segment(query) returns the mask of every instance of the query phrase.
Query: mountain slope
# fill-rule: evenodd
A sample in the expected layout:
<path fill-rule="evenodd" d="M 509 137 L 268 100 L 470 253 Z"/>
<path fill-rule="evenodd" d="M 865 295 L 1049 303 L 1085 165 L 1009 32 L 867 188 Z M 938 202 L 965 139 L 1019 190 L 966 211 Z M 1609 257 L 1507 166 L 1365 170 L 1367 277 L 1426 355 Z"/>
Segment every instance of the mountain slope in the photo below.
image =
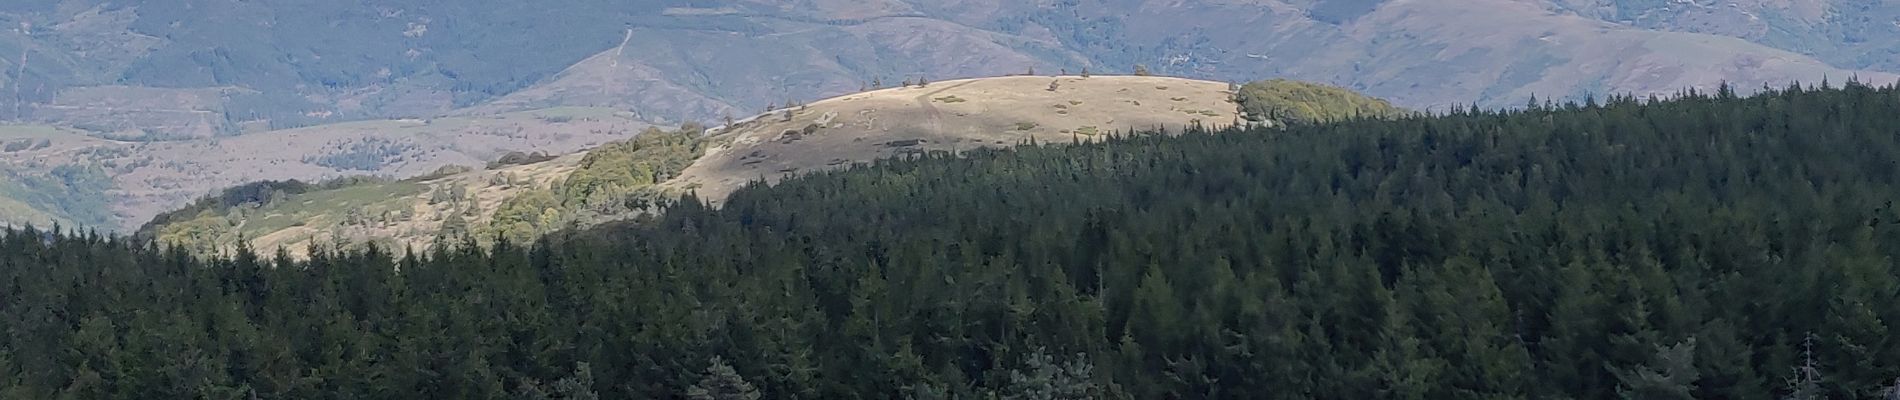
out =
<path fill-rule="evenodd" d="M 1724 36 L 1639 29 L 1556 11 L 1534 1 L 1510 0 L 1433 1 L 1399 0 L 1379 2 L 1358 12 L 1330 17 L 1313 15 L 1314 6 L 1259 7 L 1255 2 L 1143 2 L 1141 7 L 1122 11 L 1106 6 L 1078 6 L 1076 10 L 1128 33 L 1100 38 L 1118 47 L 1100 52 L 1127 56 L 1095 56 L 1115 67 L 1135 63 L 1160 63 L 1156 70 L 1171 74 L 1222 76 L 1243 71 L 1339 85 L 1418 109 L 1473 103 L 1489 107 L 1517 106 L 1533 95 L 1545 98 L 1579 98 L 1585 95 L 1673 93 L 1687 87 L 1711 88 L 1724 81 L 1746 88 L 1759 88 L 1764 83 L 1783 85 L 1790 81 L 1816 82 L 1830 77 L 1839 82 L 1857 74 L 1867 81 L 1893 82 L 1891 74 L 1837 68 L 1803 55 Z M 1248 30 L 1180 32 L 1166 19 L 1146 15 L 1191 15 L 1206 26 L 1244 27 Z M 1130 48 L 1159 50 L 1160 54 L 1145 55 L 1116 50 Z"/>
<path fill-rule="evenodd" d="M 372 181 L 280 196 L 238 196 L 248 199 L 176 212 L 139 230 L 141 235 L 210 252 L 229 248 L 241 237 L 257 248 L 285 247 L 300 254 L 312 244 L 380 243 L 390 247 L 430 248 L 439 238 L 469 235 L 482 240 L 499 237 L 523 242 L 553 230 L 632 217 L 688 192 L 717 203 L 733 190 L 757 180 L 776 181 L 786 176 L 831 169 L 906 154 L 965 151 L 1030 143 L 1096 142 L 1115 132 L 1227 125 L 1244 120 L 1227 83 L 1175 78 L 1136 76 L 1013 76 L 947 81 L 863 92 L 784 108 L 702 133 L 695 128 L 669 132 L 651 129 L 633 139 L 546 161 L 404 181 Z M 1403 111 L 1346 91 L 1277 81 L 1274 88 L 1300 88 L 1326 97 L 1263 97 L 1259 100 L 1287 108 L 1312 108 L 1332 104 L 1361 104 L 1376 112 L 1362 116 L 1395 116 Z"/>
<path fill-rule="evenodd" d="M 665 82 L 677 88 L 696 88 L 697 96 L 742 109 L 845 92 L 875 77 L 891 81 L 918 76 L 961 76 L 1011 73 L 1031 68 L 1127 72 L 1139 64 L 1164 74 L 1230 81 L 1266 74 L 1344 86 L 1415 108 L 1475 103 L 1491 107 L 1519 105 L 1530 96 L 1576 98 L 1626 93 L 1667 95 L 1688 87 L 1711 88 L 1724 81 L 1748 89 L 1794 81 L 1844 80 L 1856 75 L 1867 81 L 1889 82 L 1897 76 L 1884 72 L 1837 67 L 1798 52 L 1767 46 L 1717 32 L 1629 25 L 1581 15 L 1562 6 L 1527 0 L 1421 1 L 1076 1 L 1046 5 L 977 1 L 935 5 L 911 4 L 908 11 L 875 18 L 830 20 L 813 28 L 790 28 L 781 19 L 737 13 L 775 33 L 743 34 L 705 30 L 634 29 L 626 42 L 588 61 L 618 59 L 624 71 L 614 73 L 598 68 L 584 80 L 559 77 L 496 104 L 595 104 L 599 94 L 573 88 L 594 88 L 586 82 Z M 637 99 L 654 95 L 624 89 L 622 97 Z M 795 73 L 782 75 L 779 66 L 803 66 Z M 689 110 L 671 109 L 669 116 L 694 116 Z"/>
<path fill-rule="evenodd" d="M 1087 65 L 1087 61 L 1058 43 L 981 30 L 930 18 L 891 16 L 858 21 L 793 21 L 757 17 L 755 22 L 769 33 L 747 34 L 709 29 L 677 29 L 642 27 L 627 30 L 623 42 L 566 69 L 543 82 L 463 112 L 487 113 L 553 106 L 604 106 L 637 110 L 655 122 L 710 121 L 729 116 L 751 115 L 766 105 L 813 99 L 861 90 L 875 78 L 894 85 L 900 80 L 919 77 L 993 76 L 1021 72 L 1036 66 L 1051 72 L 1059 65 Z"/>
<path fill-rule="evenodd" d="M 1703 33 L 1734 37 L 1815 57 L 1831 64 L 1848 68 L 1894 71 L 1900 68 L 1900 10 L 1893 2 L 1848 0 L 1749 0 L 1701 1 L 1555 0 L 1561 9 L 1581 15 L 1629 26 L 1658 30 Z"/>
<path fill-rule="evenodd" d="M 927 18 L 901 3 L 828 3 L 809 7 L 747 1 L 706 2 L 706 7 L 686 7 L 668 0 L 583 0 L 543 7 L 508 0 L 465 0 L 452 3 L 404 0 L 373 5 L 292 0 L 195 0 L 134 3 L 101 0 L 51 0 L 0 4 L 0 118 L 86 126 L 99 133 L 125 135 L 149 131 L 154 138 L 199 137 L 235 133 L 239 123 L 266 123 L 278 129 L 359 119 L 429 117 L 497 101 L 480 109 L 514 111 L 554 106 L 637 106 L 633 111 L 663 117 L 666 123 L 748 113 L 766 102 L 838 93 L 873 75 L 933 74 L 938 76 L 993 75 L 1029 65 L 1086 64 L 1057 44 Z M 624 65 L 632 86 L 590 79 L 600 77 L 586 62 L 605 60 L 607 69 Z M 667 99 L 685 94 L 684 102 L 615 99 L 619 95 L 673 87 L 677 92 L 648 94 L 647 100 Z M 1000 62 L 976 65 L 945 60 L 987 59 Z M 107 124 L 92 120 L 105 115 L 120 119 Z M 159 99 L 189 98 L 187 103 L 167 103 Z"/>
<path fill-rule="evenodd" d="M 1176 129 L 1189 125 L 1224 126 L 1239 120 L 1228 83 L 1171 78 L 1126 76 L 1018 76 L 936 82 L 924 87 L 904 87 L 844 96 L 766 114 L 722 133 L 731 143 L 713 149 L 663 187 L 681 191 L 694 191 L 715 203 L 733 190 L 753 180 L 772 179 L 821 167 L 868 161 L 902 154 L 938 151 L 964 151 L 984 147 L 1007 146 L 1029 141 L 1048 143 L 1096 140 L 1110 133 L 1161 128 Z"/>
<path fill-rule="evenodd" d="M 534 150 L 562 154 L 626 138 L 650 125 L 624 112 L 594 108 L 559 108 L 480 116 L 398 120 L 363 121 L 257 133 L 242 136 L 155 142 L 141 142 L 101 139 L 70 129 L 25 129 L 31 136 L 0 136 L 0 143 L 33 143 L 0 157 L 0 169 L 17 176 L 46 177 L 48 171 L 67 169 L 98 169 L 103 171 L 97 180 L 107 187 L 91 192 L 67 191 L 49 194 L 58 198 L 93 201 L 88 210 L 104 217 L 77 222 L 96 229 L 131 230 L 158 213 L 180 207 L 215 190 L 254 181 L 294 179 L 318 180 L 355 175 L 406 177 L 421 175 L 449 165 L 480 165 L 511 151 Z M 8 215 L 8 222 L 30 221 Z"/>

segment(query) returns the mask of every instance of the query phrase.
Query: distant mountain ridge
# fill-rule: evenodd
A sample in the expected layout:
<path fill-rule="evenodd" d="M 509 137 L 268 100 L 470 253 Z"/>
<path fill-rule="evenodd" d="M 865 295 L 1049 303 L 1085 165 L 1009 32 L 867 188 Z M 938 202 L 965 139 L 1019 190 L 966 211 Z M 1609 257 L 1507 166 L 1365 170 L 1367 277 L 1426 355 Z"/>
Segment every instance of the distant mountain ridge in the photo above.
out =
<path fill-rule="evenodd" d="M 1900 69 L 1900 8 L 1894 2 L 1827 0 L 1632 1 L 1623 0 L 1556 0 L 1556 4 L 1564 10 L 1618 24 L 1656 30 L 1702 33 L 1739 38 L 1807 55 L 1843 68 L 1876 70 L 1892 72 Z"/>
<path fill-rule="evenodd" d="M 845 94 L 872 81 L 1002 75 L 1034 68 L 1125 72 L 1140 64 L 1162 74 L 1226 81 L 1275 76 L 1341 85 L 1416 108 L 1449 104 L 1515 105 L 1533 93 L 1546 97 L 1665 92 L 1729 80 L 1742 87 L 1853 76 L 1882 81 L 1899 67 L 1899 5 L 1846 0 L 1741 1 L 1533 0 L 1422 1 L 1418 0 L 1079 0 L 1009 1 L 835 0 L 759 1 L 575 0 L 552 8 L 505 0 L 379 2 L 377 6 L 286 0 L 33 0 L 0 6 L 0 118 L 68 126 L 133 139 L 165 139 L 241 133 L 249 126 L 290 127 L 360 119 L 419 117 L 568 106 L 620 107 L 657 123 L 715 120 L 729 114 L 748 115 L 768 104 Z"/>

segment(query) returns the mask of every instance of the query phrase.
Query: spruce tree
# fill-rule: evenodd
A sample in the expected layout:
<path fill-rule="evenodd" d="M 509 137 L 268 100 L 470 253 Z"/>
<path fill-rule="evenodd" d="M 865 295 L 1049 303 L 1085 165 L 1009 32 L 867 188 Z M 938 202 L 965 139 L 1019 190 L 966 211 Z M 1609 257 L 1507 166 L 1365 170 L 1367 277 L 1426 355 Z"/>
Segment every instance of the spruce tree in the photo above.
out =
<path fill-rule="evenodd" d="M 1701 377 L 1694 359 L 1696 352 L 1696 342 L 1693 337 L 1685 341 L 1672 346 L 1658 346 L 1655 357 L 1649 365 L 1617 371 L 1616 375 L 1621 382 L 1618 391 L 1620 397 L 1627 399 L 1653 399 L 1657 400 L 1676 399 L 1690 400 L 1695 399 L 1696 383 Z"/>
<path fill-rule="evenodd" d="M 1068 362 L 1064 363 L 1049 355 L 1043 347 L 1027 355 L 1021 368 L 1010 371 L 1008 384 L 1000 393 L 1001 399 L 1012 400 L 1074 400 L 1097 399 L 1102 397 L 1102 393 L 1093 377 L 1094 366 L 1086 361 L 1086 355 L 1078 354 Z"/>
<path fill-rule="evenodd" d="M 714 356 L 698 383 L 689 388 L 685 394 L 689 400 L 757 400 L 762 396 L 752 385 L 747 382 L 729 365 L 720 357 Z"/>
<path fill-rule="evenodd" d="M 582 362 L 576 364 L 574 374 L 556 382 L 553 387 L 555 393 L 559 395 L 559 399 L 566 400 L 597 400 L 601 397 L 592 389 L 595 384 L 592 370 L 588 363 Z"/>
<path fill-rule="evenodd" d="M 1787 395 L 1781 398 L 1785 400 L 1823 400 L 1828 398 L 1823 385 L 1826 380 L 1822 374 L 1820 365 L 1816 362 L 1813 349 L 1815 340 L 1813 334 L 1809 334 L 1802 342 L 1799 364 L 1792 369 L 1792 376 L 1787 379 Z"/>

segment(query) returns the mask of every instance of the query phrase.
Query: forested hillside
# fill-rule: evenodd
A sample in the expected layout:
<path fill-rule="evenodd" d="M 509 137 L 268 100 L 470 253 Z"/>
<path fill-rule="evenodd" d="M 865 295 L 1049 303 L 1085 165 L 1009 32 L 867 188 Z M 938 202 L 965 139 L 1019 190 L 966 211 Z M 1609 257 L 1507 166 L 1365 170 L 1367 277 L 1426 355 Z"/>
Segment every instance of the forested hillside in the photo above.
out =
<path fill-rule="evenodd" d="M 0 398 L 667 398 L 722 399 L 780 398 L 1342 398 L 1871 398 L 1889 392 L 1900 370 L 1896 333 L 1900 213 L 1892 202 L 1900 189 L 1900 89 L 1852 85 L 1839 89 L 1791 89 L 1743 99 L 1726 90 L 1665 101 L 1629 99 L 1503 112 L 1454 111 L 1443 116 L 1179 136 L 1144 135 L 1100 143 L 922 155 L 741 189 L 716 210 L 688 197 L 658 217 L 491 249 L 443 247 L 421 255 L 401 251 L 319 252 L 306 262 L 250 254 L 208 259 L 107 238 L 9 231 L 0 244 Z"/>

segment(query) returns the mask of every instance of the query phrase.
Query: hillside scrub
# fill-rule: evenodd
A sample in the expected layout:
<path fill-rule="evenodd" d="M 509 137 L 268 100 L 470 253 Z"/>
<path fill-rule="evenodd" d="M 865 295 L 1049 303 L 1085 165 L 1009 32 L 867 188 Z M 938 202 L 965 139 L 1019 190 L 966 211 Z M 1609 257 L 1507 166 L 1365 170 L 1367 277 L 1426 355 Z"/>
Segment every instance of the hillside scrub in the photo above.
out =
<path fill-rule="evenodd" d="M 133 234 L 134 238 L 178 246 L 202 253 L 216 253 L 229 248 L 247 235 L 262 230 L 267 224 L 249 220 L 267 213 L 286 214 L 273 224 L 285 227 L 306 224 L 311 221 L 287 221 L 292 218 L 305 217 L 308 210 L 300 204 L 286 204 L 290 201 L 316 201 L 306 196 L 315 193 L 333 194 L 337 191 L 355 189 L 368 192 L 354 196 L 357 203 L 372 201 L 382 197 L 398 196 L 407 193 L 402 191 L 362 190 L 373 186 L 395 184 L 404 188 L 414 188 L 414 181 L 393 182 L 381 177 L 354 176 L 328 180 L 313 184 L 296 180 L 255 182 L 226 189 L 216 195 L 204 197 L 183 208 L 158 215 Z M 339 213 L 365 211 L 356 209 L 337 209 Z M 339 219 L 353 219 L 337 214 Z M 248 224 L 247 229 L 237 229 Z"/>
<path fill-rule="evenodd" d="M 647 186 L 672 178 L 698 158 L 704 150 L 701 131 L 667 131 L 651 128 L 635 138 L 605 145 L 588 152 L 581 165 L 559 188 L 566 202 L 583 202 L 598 193 L 622 194 L 636 188 Z"/>
<path fill-rule="evenodd" d="M 342 170 L 367 171 L 376 171 L 418 149 L 418 145 L 381 138 L 369 138 L 364 140 L 335 146 L 334 150 L 318 155 L 306 156 L 303 161 L 322 166 Z"/>
<path fill-rule="evenodd" d="M 1406 115 L 1407 111 L 1394 106 L 1383 100 L 1362 95 L 1343 88 L 1311 83 L 1280 79 L 1246 83 L 1234 96 L 1247 120 L 1258 122 L 1274 121 L 1284 124 L 1309 124 L 1339 121 L 1355 118 L 1392 118 Z"/>
<path fill-rule="evenodd" d="M 608 398 L 680 398 L 725 393 L 746 398 L 1033 398 L 1040 395 L 1115 398 L 1779 398 L 1792 395 L 1859 399 L 1888 389 L 1900 372 L 1900 341 L 1891 340 L 1900 317 L 1900 208 L 1896 208 L 1900 89 L 1854 86 L 1841 89 L 1790 89 L 1742 99 L 1729 93 L 1488 112 L 1170 136 L 1136 135 L 1096 143 L 918 155 L 743 188 L 716 209 L 689 197 L 655 218 L 551 235 L 536 242 L 446 248 L 400 257 L 383 248 L 316 252 L 306 261 L 251 253 L 205 258 L 125 240 L 16 230 L 0 235 L 0 277 L 10 295 L 0 308 L 0 394 L 20 398 L 317 398 L 496 398 L 551 393 Z"/>
<path fill-rule="evenodd" d="M 489 227 L 497 237 L 518 242 L 530 241 L 542 232 L 560 227 L 563 203 L 555 198 L 553 192 L 545 190 L 531 190 L 504 200 L 497 208 Z"/>
<path fill-rule="evenodd" d="M 159 228 L 170 224 L 195 218 L 208 211 L 221 212 L 225 209 L 244 205 L 259 206 L 270 205 L 291 195 L 306 193 L 321 185 L 312 185 L 296 180 L 286 181 L 263 181 L 250 183 L 225 189 L 217 195 L 201 198 L 186 207 L 159 215 L 143 226 L 135 236 L 146 238 L 153 238 Z"/>
<path fill-rule="evenodd" d="M 550 160 L 559 157 L 542 152 L 536 152 L 530 153 L 516 151 L 505 154 L 490 163 L 485 167 L 488 169 L 496 169 L 509 166 L 533 164 Z"/>
<path fill-rule="evenodd" d="M 502 171 L 485 176 L 485 190 L 508 190 L 502 201 L 483 204 L 465 179 L 472 169 L 465 166 L 444 166 L 431 173 L 398 181 L 369 177 L 344 178 L 313 185 L 295 181 L 258 182 L 223 190 L 219 195 L 203 198 L 184 208 L 161 214 L 140 228 L 136 236 L 205 253 L 229 252 L 242 240 L 276 240 L 334 245 L 379 242 L 415 244 L 437 239 L 480 238 L 482 243 L 492 243 L 497 236 L 525 242 L 547 232 L 576 225 L 587 226 L 635 213 L 634 203 L 650 207 L 669 201 L 652 185 L 676 175 L 706 148 L 703 128 L 691 123 L 675 131 L 650 130 L 632 139 L 610 143 L 590 151 L 566 178 Z M 492 167 L 508 168 L 517 163 L 531 165 L 556 159 L 542 153 L 505 153 Z M 545 171 L 569 171 L 557 168 Z"/>
<path fill-rule="evenodd" d="M 485 234 L 476 238 L 485 240 L 496 236 L 524 243 L 544 233 L 572 226 L 589 226 L 616 219 L 625 214 L 649 211 L 630 205 L 635 203 L 652 205 L 663 201 L 652 186 L 676 176 L 703 153 L 708 142 L 702 127 L 688 127 L 668 132 L 653 127 L 633 139 L 608 144 L 589 151 L 578 168 L 550 188 L 530 190 L 511 197 L 500 204 L 490 225 L 477 231 Z"/>
<path fill-rule="evenodd" d="M 74 165 L 55 166 L 49 170 L 0 172 L 0 200 L 20 206 L 23 210 L 6 210 L 9 214 L 0 223 L 23 224 L 38 219 L 71 227 L 99 228 L 108 226 L 113 217 L 109 203 L 112 180 L 107 171 L 98 165 Z"/>

